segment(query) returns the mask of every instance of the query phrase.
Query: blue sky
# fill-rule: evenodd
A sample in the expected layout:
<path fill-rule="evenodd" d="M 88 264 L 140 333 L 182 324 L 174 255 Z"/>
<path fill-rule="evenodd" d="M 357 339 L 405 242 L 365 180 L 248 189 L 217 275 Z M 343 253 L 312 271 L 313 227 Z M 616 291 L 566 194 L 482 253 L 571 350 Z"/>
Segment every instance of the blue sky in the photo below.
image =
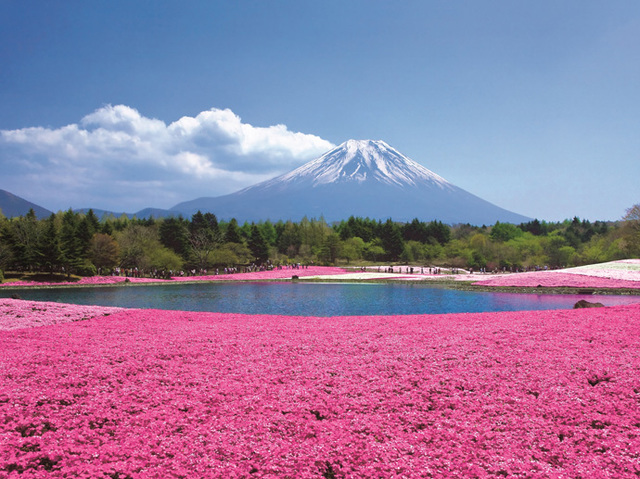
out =
<path fill-rule="evenodd" d="M 460 187 L 505 208 L 532 217 L 553 221 L 577 216 L 591 220 L 620 218 L 640 197 L 640 1 L 402 1 L 222 1 L 182 2 L 152 1 L 10 1 L 0 2 L 0 187 L 53 210 L 86 207 L 132 212 L 148 206 L 167 208 L 187 199 L 225 194 L 292 169 L 348 139 L 380 139 Z"/>

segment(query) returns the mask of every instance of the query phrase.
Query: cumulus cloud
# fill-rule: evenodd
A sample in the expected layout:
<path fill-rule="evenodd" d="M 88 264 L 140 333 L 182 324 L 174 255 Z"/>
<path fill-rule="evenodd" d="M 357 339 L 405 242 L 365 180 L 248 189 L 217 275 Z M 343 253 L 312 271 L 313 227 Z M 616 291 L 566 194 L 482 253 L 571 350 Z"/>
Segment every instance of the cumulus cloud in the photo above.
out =
<path fill-rule="evenodd" d="M 317 136 L 289 131 L 285 124 L 259 128 L 243 122 L 232 110 L 210 109 L 192 117 L 185 116 L 167 125 L 161 120 L 144 117 L 135 109 L 125 105 L 107 105 L 87 115 L 76 124 L 67 125 L 57 129 L 37 127 L 0 131 L 0 187 L 54 210 L 85 206 L 129 212 L 149 206 L 168 208 L 178 202 L 204 196 L 216 196 L 229 193 L 289 170 L 324 153 L 335 145 Z"/>

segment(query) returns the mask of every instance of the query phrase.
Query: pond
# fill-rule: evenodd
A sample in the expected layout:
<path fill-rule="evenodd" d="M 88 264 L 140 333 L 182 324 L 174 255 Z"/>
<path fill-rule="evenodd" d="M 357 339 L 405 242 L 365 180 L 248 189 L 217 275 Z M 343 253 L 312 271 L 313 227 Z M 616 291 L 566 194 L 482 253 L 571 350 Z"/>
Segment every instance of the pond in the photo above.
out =
<path fill-rule="evenodd" d="M 0 297 L 9 297 L 15 293 L 25 300 L 49 301 L 88 305 L 117 306 L 135 308 L 257 314 L 316 316 L 368 315 L 424 314 L 529 310 L 562 309 L 572 308 L 580 298 L 592 302 L 600 302 L 607 306 L 640 302 L 640 296 L 554 295 L 464 291 L 444 288 L 435 285 L 364 283 L 316 283 L 238 282 L 232 283 L 209 283 L 158 285 L 149 286 L 127 285 L 112 287 L 25 289 L 0 290 Z"/>

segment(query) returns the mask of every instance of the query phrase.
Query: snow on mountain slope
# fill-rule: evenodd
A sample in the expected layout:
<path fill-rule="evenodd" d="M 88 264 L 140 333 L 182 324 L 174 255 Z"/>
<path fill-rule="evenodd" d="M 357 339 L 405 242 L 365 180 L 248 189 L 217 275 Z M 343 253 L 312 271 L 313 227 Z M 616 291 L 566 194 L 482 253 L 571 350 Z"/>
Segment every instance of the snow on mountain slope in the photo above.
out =
<path fill-rule="evenodd" d="M 321 156 L 285 174 L 228 195 L 193 200 L 174 206 L 172 211 L 189 216 L 199 210 L 212 212 L 222 219 L 235 218 L 239 221 L 282 220 L 299 220 L 303 217 L 323 217 L 328 221 L 339 221 L 354 216 L 385 220 L 410 221 L 415 217 L 425 221 L 438 220 L 447 223 L 493 224 L 497 221 L 515 223 L 530 219 L 496 206 L 452 184 L 418 163 L 408 158 L 382 141 L 362 140 L 349 140 Z"/>
<path fill-rule="evenodd" d="M 415 186 L 426 183 L 445 189 L 453 186 L 447 181 L 418 163 L 410 159 L 391 147 L 383 141 L 363 140 L 349 140 L 334 149 L 290 172 L 262 183 L 246 188 L 243 192 L 257 188 L 264 189 L 288 185 L 295 183 L 314 186 L 323 185 L 334 183 L 363 182 L 371 180 L 389 185 L 404 186 Z"/>

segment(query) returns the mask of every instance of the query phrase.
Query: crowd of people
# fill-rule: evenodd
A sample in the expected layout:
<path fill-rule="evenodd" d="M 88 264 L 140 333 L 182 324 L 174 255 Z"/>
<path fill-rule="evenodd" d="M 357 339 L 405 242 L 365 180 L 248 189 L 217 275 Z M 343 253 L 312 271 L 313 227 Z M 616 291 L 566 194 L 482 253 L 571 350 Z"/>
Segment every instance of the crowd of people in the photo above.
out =
<path fill-rule="evenodd" d="M 296 270 L 309 268 L 309 264 L 298 263 L 286 264 L 274 264 L 270 259 L 265 263 L 237 266 L 230 266 L 213 270 L 201 269 L 181 270 L 177 271 L 152 269 L 148 271 L 136 267 L 132 268 L 126 268 L 116 267 L 111 270 L 111 276 L 123 276 L 129 278 L 138 278 L 145 277 L 157 279 L 168 279 L 172 277 L 187 277 L 228 274 L 249 273 L 276 270 L 282 270 L 287 269 Z M 97 274 L 101 274 L 100 270 Z"/>

